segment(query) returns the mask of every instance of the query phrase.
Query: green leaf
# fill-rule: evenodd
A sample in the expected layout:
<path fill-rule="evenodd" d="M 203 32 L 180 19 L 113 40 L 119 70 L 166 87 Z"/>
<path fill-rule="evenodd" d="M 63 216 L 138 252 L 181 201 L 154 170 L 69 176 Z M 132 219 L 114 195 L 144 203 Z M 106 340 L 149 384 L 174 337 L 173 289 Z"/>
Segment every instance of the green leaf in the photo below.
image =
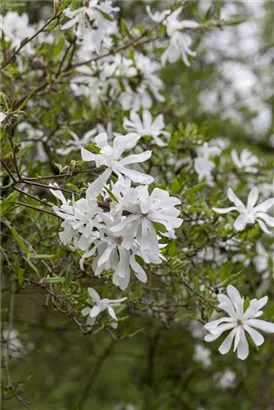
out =
<path fill-rule="evenodd" d="M 32 263 L 28 257 L 23 257 L 24 259 L 31 268 L 36 274 L 40 279 L 40 275 L 38 270 L 34 264 Z"/>
<path fill-rule="evenodd" d="M 121 17 L 120 24 L 120 29 L 123 35 L 128 37 L 132 37 L 130 33 L 130 31 L 125 20 L 122 18 Z"/>
<path fill-rule="evenodd" d="M 0 201 L 0 211 L 1 217 L 2 217 L 8 213 L 12 208 L 15 201 L 17 200 L 18 196 L 18 192 L 15 191 L 6 198 L 1 200 Z"/>
<path fill-rule="evenodd" d="M 100 9 L 97 9 L 97 11 L 98 11 L 102 14 L 105 19 L 112 22 L 114 21 L 113 17 L 108 14 L 104 12 Z"/>
<path fill-rule="evenodd" d="M 34 255 L 29 255 L 29 258 L 34 259 L 52 259 L 56 256 L 53 254 L 36 254 Z"/>
<path fill-rule="evenodd" d="M 53 48 L 52 51 L 52 58 L 54 58 L 59 55 L 61 50 L 63 49 L 64 43 L 64 38 L 62 37 L 56 44 Z"/>
<path fill-rule="evenodd" d="M 11 227 L 11 231 L 12 235 L 17 242 L 18 244 L 25 254 L 28 254 L 28 248 L 23 239 L 18 233 L 14 227 Z"/>
<path fill-rule="evenodd" d="M 71 2 L 71 0 L 66 0 L 60 4 L 58 8 L 58 12 L 60 12 L 64 10 Z"/>
<path fill-rule="evenodd" d="M 196 185 L 185 190 L 184 193 L 186 195 L 192 195 L 192 194 L 197 192 L 206 187 L 206 182 L 201 182 L 203 183 L 200 183 Z"/>
<path fill-rule="evenodd" d="M 86 149 L 93 153 L 97 154 L 100 153 L 101 149 L 96 145 L 92 143 L 89 143 L 86 147 Z"/>

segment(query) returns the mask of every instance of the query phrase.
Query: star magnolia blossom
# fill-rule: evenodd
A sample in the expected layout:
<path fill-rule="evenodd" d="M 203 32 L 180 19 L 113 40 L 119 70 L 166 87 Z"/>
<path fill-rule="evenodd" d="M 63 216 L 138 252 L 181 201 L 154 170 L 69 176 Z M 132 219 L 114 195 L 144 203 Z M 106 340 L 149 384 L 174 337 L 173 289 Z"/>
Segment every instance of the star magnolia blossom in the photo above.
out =
<path fill-rule="evenodd" d="M 263 313 L 261 309 L 268 302 L 268 297 L 264 297 L 258 300 L 256 299 L 251 300 L 250 304 L 246 311 L 244 311 L 244 299 L 235 287 L 230 284 L 227 288 L 227 295 L 221 294 L 217 296 L 219 303 L 218 308 L 226 312 L 229 316 L 224 317 L 205 324 L 205 329 L 210 333 L 205 336 L 205 341 L 212 342 L 221 336 L 225 331 L 230 330 L 230 332 L 219 348 L 219 351 L 222 355 L 228 353 L 232 346 L 233 340 L 234 340 L 233 352 L 237 351 L 237 357 L 242 360 L 246 359 L 249 353 L 249 348 L 245 333 L 247 332 L 257 347 L 260 346 L 264 341 L 264 337 L 255 329 L 258 329 L 270 333 L 274 333 L 274 324 L 258 319 Z"/>
<path fill-rule="evenodd" d="M 125 216 L 122 221 L 110 229 L 114 234 L 119 235 L 123 234 L 123 238 L 122 245 L 127 249 L 131 248 L 135 239 L 142 249 L 148 250 L 154 254 L 159 254 L 159 247 L 158 238 L 153 223 L 163 224 L 167 231 L 174 237 L 173 230 L 181 225 L 183 220 L 177 217 L 181 212 L 174 207 L 181 203 L 179 199 L 174 197 L 170 197 L 168 192 L 157 188 L 149 195 L 148 188 L 140 186 L 136 188 L 131 188 L 123 194 L 123 198 L 120 204 L 115 211 L 122 209 L 130 213 L 130 216 Z"/>
<path fill-rule="evenodd" d="M 154 139 L 155 143 L 159 146 L 164 146 L 167 144 L 159 138 L 159 135 L 163 135 L 168 138 L 170 137 L 170 133 L 164 130 L 164 126 L 165 126 L 162 114 L 158 115 L 153 122 L 153 120 L 150 111 L 144 109 L 142 116 L 142 121 L 140 116 L 135 112 L 131 111 L 130 115 L 130 119 L 124 117 L 124 121 L 123 125 L 125 130 L 132 132 L 136 132 L 142 136 L 150 136 Z"/>
<path fill-rule="evenodd" d="M 77 247 L 85 251 L 90 244 L 96 239 L 96 235 L 93 230 L 101 228 L 99 215 L 104 211 L 98 206 L 96 201 L 88 198 L 90 197 L 82 198 L 75 202 L 67 201 L 61 191 L 55 189 L 51 189 L 50 192 L 62 202 L 61 207 L 53 206 L 53 211 L 64 220 L 61 225 L 65 230 L 59 234 L 61 240 L 66 246 L 72 239 Z M 58 188 L 58 184 L 53 184 L 52 187 Z"/>
<path fill-rule="evenodd" d="M 63 141 L 65 146 L 66 145 L 68 146 L 65 148 L 61 148 L 57 149 L 57 153 L 60 155 L 67 155 L 71 153 L 72 151 L 81 149 L 89 143 L 92 136 L 93 136 L 97 133 L 97 129 L 92 129 L 84 134 L 82 138 L 78 138 L 80 137 L 74 132 L 69 130 L 69 134 L 71 135 L 73 139 L 68 141 Z"/>
<path fill-rule="evenodd" d="M 190 67 L 190 64 L 187 55 L 195 56 L 197 52 L 193 52 L 190 48 L 192 41 L 191 37 L 187 34 L 180 31 L 186 28 L 192 29 L 199 27 L 199 23 L 192 20 L 181 20 L 181 21 L 177 19 L 183 8 L 179 7 L 176 11 L 172 12 L 166 10 L 161 13 L 157 12 L 154 14 L 151 13 L 150 5 L 146 9 L 149 16 L 153 21 L 158 23 L 162 22 L 166 27 L 167 34 L 170 38 L 170 42 L 167 49 L 164 52 L 161 58 L 162 65 L 165 65 L 167 61 L 171 63 L 178 61 L 180 57 L 181 57 L 186 65 Z"/>
<path fill-rule="evenodd" d="M 81 7 L 74 10 L 70 10 L 70 7 L 64 11 L 64 15 L 71 20 L 64 24 L 61 28 L 63 30 L 67 30 L 75 26 L 75 34 L 80 41 L 89 34 L 91 35 L 90 39 L 93 39 L 96 43 L 95 51 L 99 52 L 101 44 L 104 40 L 104 37 L 110 28 L 116 23 L 112 21 L 111 13 L 119 11 L 118 7 L 112 8 L 112 1 L 105 1 L 99 3 L 99 0 L 90 0 L 87 6 Z M 91 28 L 95 25 L 96 30 L 94 30 Z M 92 35 L 96 31 L 97 35 L 97 36 Z M 106 19 L 105 15 L 110 16 Z"/>
<path fill-rule="evenodd" d="M 119 135 L 113 139 L 113 146 L 108 145 L 108 138 L 106 133 L 101 133 L 95 138 L 95 142 L 100 149 L 100 154 L 94 154 L 82 148 L 81 152 L 83 161 L 95 161 L 97 167 L 106 166 L 107 168 L 100 177 L 97 178 L 89 187 L 87 191 L 91 198 L 96 198 L 100 191 L 101 191 L 108 180 L 113 171 L 118 177 L 124 175 L 131 179 L 134 182 L 144 184 L 148 184 L 152 183 L 154 179 L 150 176 L 135 170 L 128 169 L 126 166 L 130 164 L 134 164 L 143 162 L 150 158 L 151 154 L 151 151 L 146 151 L 140 154 L 135 154 L 120 158 L 125 150 L 129 150 L 135 147 L 141 136 L 136 133 L 129 133 L 125 136 Z"/>
<path fill-rule="evenodd" d="M 256 206 L 254 205 L 257 203 L 259 194 L 256 186 L 250 191 L 247 202 L 247 206 L 245 206 L 241 200 L 237 197 L 231 188 L 229 188 L 227 194 L 229 200 L 236 205 L 231 207 L 225 208 L 213 208 L 214 211 L 221 214 L 224 214 L 235 210 L 239 212 L 240 214 L 234 223 L 234 228 L 238 231 L 244 230 L 247 224 L 253 224 L 257 221 L 259 225 L 264 232 L 269 234 L 272 233 L 268 230 L 267 225 L 274 228 L 274 218 L 268 215 L 267 212 L 274 204 L 274 198 L 271 198 Z"/>
<path fill-rule="evenodd" d="M 12 42 L 12 46 L 16 48 L 20 46 L 21 41 L 27 37 L 33 36 L 35 32 L 35 28 L 29 24 L 29 19 L 28 15 L 24 12 L 21 16 L 16 12 L 12 11 L 8 11 L 4 16 L 0 15 L 0 31 L 5 34 L 5 39 Z M 22 50 L 23 54 L 26 53 L 30 53 L 34 52 L 30 44 L 27 44 Z"/>
<path fill-rule="evenodd" d="M 238 168 L 243 170 L 246 172 L 256 173 L 257 169 L 254 165 L 258 164 L 258 158 L 254 155 L 247 149 L 244 149 L 239 156 L 237 152 L 234 148 L 231 152 L 231 157 L 233 162 Z"/>
<path fill-rule="evenodd" d="M 197 156 L 194 160 L 194 168 L 198 175 L 199 182 L 200 181 L 201 181 L 205 178 L 206 181 L 209 186 L 212 186 L 213 184 L 212 170 L 215 168 L 215 163 L 209 159 L 212 157 L 220 155 L 221 151 L 221 149 L 217 147 L 209 146 L 207 142 L 205 142 L 202 146 L 198 147 L 197 152 Z"/>
<path fill-rule="evenodd" d="M 92 326 L 94 325 L 96 321 L 96 317 L 102 312 L 106 310 L 107 310 L 110 317 L 116 321 L 118 320 L 114 311 L 113 307 L 118 306 L 128 298 L 126 297 L 122 298 L 113 300 L 105 298 L 101 299 L 99 295 L 94 289 L 89 287 L 88 290 L 90 297 L 88 301 L 91 304 L 95 304 L 95 306 L 91 307 L 85 307 L 81 312 L 83 316 L 88 316 L 87 319 L 87 325 Z"/>

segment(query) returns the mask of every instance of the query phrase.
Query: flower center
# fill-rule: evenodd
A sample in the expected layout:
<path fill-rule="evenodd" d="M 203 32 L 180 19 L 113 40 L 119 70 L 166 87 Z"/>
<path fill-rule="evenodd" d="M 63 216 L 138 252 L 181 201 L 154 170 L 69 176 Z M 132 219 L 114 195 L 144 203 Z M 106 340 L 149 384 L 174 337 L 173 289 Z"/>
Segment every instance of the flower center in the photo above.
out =
<path fill-rule="evenodd" d="M 237 325 L 239 326 L 243 326 L 243 322 L 241 320 L 237 319 Z"/>

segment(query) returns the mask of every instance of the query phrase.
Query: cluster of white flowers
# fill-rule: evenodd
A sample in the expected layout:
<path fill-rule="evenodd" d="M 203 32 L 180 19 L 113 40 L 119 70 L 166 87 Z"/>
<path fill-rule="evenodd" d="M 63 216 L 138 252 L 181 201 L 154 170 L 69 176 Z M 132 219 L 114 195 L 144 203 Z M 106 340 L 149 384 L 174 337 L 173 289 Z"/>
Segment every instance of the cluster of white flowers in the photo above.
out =
<path fill-rule="evenodd" d="M 183 6 L 179 7 L 176 11 L 172 12 L 170 10 L 166 10 L 162 12 L 157 12 L 153 14 L 151 12 L 150 6 L 147 6 L 147 12 L 149 16 L 154 22 L 159 23 L 163 23 L 166 27 L 166 32 L 169 38 L 169 44 L 167 48 L 162 55 L 161 60 L 163 66 L 167 62 L 174 63 L 181 58 L 186 65 L 190 67 L 190 63 L 188 59 L 188 55 L 195 56 L 196 52 L 192 51 L 190 48 L 192 41 L 191 37 L 186 33 L 182 31 L 185 29 L 194 29 L 199 27 L 199 23 L 192 20 L 177 20 L 181 12 L 182 12 Z"/>
<path fill-rule="evenodd" d="M 131 269 L 140 281 L 147 282 L 147 276 L 138 259 L 142 259 L 144 263 L 160 264 L 162 260 L 161 248 L 164 244 L 159 243 L 161 239 L 176 238 L 174 230 L 181 225 L 182 219 L 178 218 L 180 212 L 175 206 L 180 204 L 180 200 L 174 197 L 170 197 L 167 191 L 156 188 L 150 193 L 148 187 L 154 180 L 151 176 L 128 167 L 129 165 L 141 163 L 149 159 L 151 155 L 150 151 L 123 156 L 124 151 L 133 150 L 141 136 L 136 133 L 130 133 L 126 135 L 118 135 L 114 138 L 112 146 L 108 143 L 108 137 L 106 133 L 100 133 L 95 138 L 98 153 L 93 153 L 82 147 L 82 160 L 95 162 L 97 168 L 104 166 L 107 167 L 99 177 L 87 187 L 85 198 L 75 201 L 67 201 L 61 191 L 55 185 L 51 191 L 63 204 L 59 208 L 54 205 L 53 209 L 63 220 L 62 225 L 64 229 L 60 234 L 61 241 L 65 244 L 72 242 L 76 248 L 81 249 L 83 253 L 80 263 L 81 269 L 84 269 L 84 260 L 95 255 L 92 264 L 92 269 L 96 277 L 106 270 L 113 270 L 113 283 L 122 289 L 126 289 L 129 283 Z M 105 211 L 98 200 L 99 195 L 109 204 L 109 210 Z M 107 184 L 113 174 L 118 177 L 118 181 Z M 132 182 L 142 185 L 131 187 Z M 157 230 L 154 225 L 158 225 Z"/>
<path fill-rule="evenodd" d="M 115 33 L 117 29 L 115 20 L 113 18 L 113 14 L 120 9 L 112 6 L 112 1 L 105 1 L 101 2 L 97 0 L 86 1 L 85 5 L 74 10 L 70 10 L 70 8 L 65 9 L 64 14 L 69 20 L 60 28 L 63 30 L 74 28 L 74 32 L 77 38 L 78 43 L 83 43 L 83 49 L 81 50 L 81 54 L 86 54 L 95 52 L 99 53 L 103 47 L 110 47 L 112 43 L 111 35 Z"/>
<path fill-rule="evenodd" d="M 91 106 L 96 107 L 102 101 L 114 100 L 119 102 L 124 110 L 132 110 L 137 111 L 141 108 L 148 109 L 152 107 L 153 101 L 153 97 L 158 101 L 163 102 L 164 98 L 161 93 L 164 84 L 157 74 L 161 67 L 159 63 L 140 53 L 135 52 L 133 59 L 118 53 L 87 65 L 78 67 L 78 74 L 72 79 L 71 88 L 76 95 L 83 95 L 89 98 Z M 137 87 L 133 90 L 130 84 L 130 79 L 136 76 L 139 75 L 141 79 Z"/>

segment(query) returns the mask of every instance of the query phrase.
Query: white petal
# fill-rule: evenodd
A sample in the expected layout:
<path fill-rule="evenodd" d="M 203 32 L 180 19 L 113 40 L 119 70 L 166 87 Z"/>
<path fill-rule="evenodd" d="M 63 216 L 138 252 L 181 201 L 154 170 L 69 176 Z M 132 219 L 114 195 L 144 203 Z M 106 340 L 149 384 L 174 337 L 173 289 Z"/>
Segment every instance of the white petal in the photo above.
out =
<path fill-rule="evenodd" d="M 91 200 L 95 199 L 102 190 L 104 186 L 108 180 L 112 172 L 112 170 L 110 169 L 106 169 L 103 173 L 103 174 L 98 177 L 93 183 L 89 184 L 86 194 L 87 199 Z"/>
<path fill-rule="evenodd" d="M 267 322 L 267 321 L 256 319 L 248 319 L 246 322 L 249 326 L 254 327 L 268 333 L 274 333 L 274 323 Z"/>
<path fill-rule="evenodd" d="M 235 336 L 236 330 L 237 329 L 233 329 L 224 340 L 222 344 L 220 345 L 219 349 L 218 349 L 221 354 L 227 354 L 228 352 L 231 348 L 234 336 Z"/>
<path fill-rule="evenodd" d="M 242 316 L 243 314 L 243 304 L 244 302 L 238 290 L 232 285 L 228 285 L 227 288 L 227 293 L 231 300 L 233 304 L 238 316 Z"/>
<path fill-rule="evenodd" d="M 274 198 L 271 198 L 258 205 L 254 208 L 254 211 L 259 212 L 267 212 L 274 204 Z"/>
<path fill-rule="evenodd" d="M 255 204 L 256 204 L 257 200 L 258 200 L 259 192 L 257 187 L 253 187 L 249 194 L 247 204 L 247 208 L 249 211 L 253 209 Z"/>
<path fill-rule="evenodd" d="M 108 312 L 111 317 L 115 320 L 117 321 L 117 318 L 113 308 L 109 306 L 108 308 Z"/>
<path fill-rule="evenodd" d="M 120 135 L 115 138 L 114 137 L 113 148 L 113 156 L 115 159 L 119 159 L 124 151 L 127 150 L 134 148 L 138 141 L 141 137 L 139 134 L 135 133 L 131 132 L 133 133 L 129 133 L 126 135 Z"/>
<path fill-rule="evenodd" d="M 237 209 L 237 208 L 233 206 L 234 207 L 220 208 L 216 208 L 214 207 L 212 208 L 214 212 L 222 214 L 224 214 Z"/>
<path fill-rule="evenodd" d="M 245 334 L 244 330 L 241 327 L 240 332 L 240 338 L 239 343 L 237 349 L 237 357 L 241 360 L 245 360 L 247 357 L 249 353 L 249 348 L 247 340 Z"/>
<path fill-rule="evenodd" d="M 120 160 L 120 162 L 122 165 L 126 165 L 130 164 L 146 162 L 144 161 L 148 160 L 151 156 L 152 151 L 146 151 L 140 154 L 134 154 L 126 157 Z"/>
<path fill-rule="evenodd" d="M 242 201 L 235 195 L 234 191 L 230 188 L 228 188 L 227 195 L 229 200 L 235 204 L 238 209 L 245 209 L 245 207 Z"/>
<path fill-rule="evenodd" d="M 94 306 L 90 311 L 89 316 L 94 318 L 94 317 L 98 316 L 101 310 L 99 306 Z"/>
<path fill-rule="evenodd" d="M 234 228 L 238 231 L 243 231 L 246 226 L 248 219 L 247 215 L 244 214 L 240 214 L 237 218 L 234 223 Z"/>
<path fill-rule="evenodd" d="M 82 160 L 87 162 L 91 161 L 95 161 L 97 156 L 97 155 L 92 153 L 84 148 L 81 148 L 81 152 Z"/>
<path fill-rule="evenodd" d="M 147 277 L 146 273 L 136 260 L 134 255 L 131 255 L 130 260 L 130 265 L 134 272 L 135 272 L 136 276 L 141 282 L 146 283 L 147 281 Z"/>
<path fill-rule="evenodd" d="M 98 293 L 93 288 L 89 287 L 88 290 L 88 292 L 92 299 L 97 303 L 100 301 L 100 297 Z"/>
<path fill-rule="evenodd" d="M 244 325 L 244 330 L 248 332 L 256 346 L 259 346 L 264 343 L 264 338 L 258 331 L 247 325 Z"/>
<path fill-rule="evenodd" d="M 81 310 L 81 314 L 84 316 L 86 316 L 90 313 L 91 309 L 90 307 L 86 307 Z"/>

